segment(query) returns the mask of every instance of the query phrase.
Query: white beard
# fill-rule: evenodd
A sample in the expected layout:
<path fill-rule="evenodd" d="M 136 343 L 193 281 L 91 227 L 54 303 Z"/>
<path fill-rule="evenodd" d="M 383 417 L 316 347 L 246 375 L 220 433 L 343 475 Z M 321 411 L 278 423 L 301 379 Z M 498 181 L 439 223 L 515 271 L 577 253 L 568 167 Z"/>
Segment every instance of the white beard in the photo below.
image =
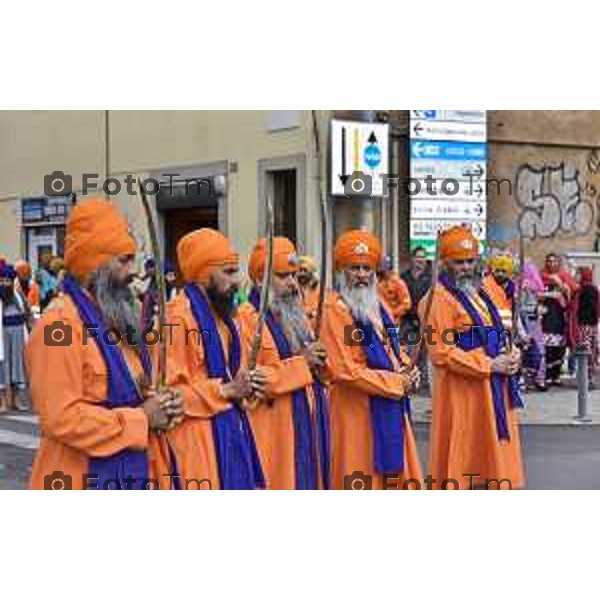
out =
<path fill-rule="evenodd" d="M 343 271 L 337 274 L 336 279 L 337 288 L 342 298 L 349 308 L 354 319 L 358 321 L 365 322 L 371 319 L 370 315 L 374 314 L 379 300 L 377 290 L 376 276 L 374 272 L 369 287 L 350 287 L 346 273 Z"/>

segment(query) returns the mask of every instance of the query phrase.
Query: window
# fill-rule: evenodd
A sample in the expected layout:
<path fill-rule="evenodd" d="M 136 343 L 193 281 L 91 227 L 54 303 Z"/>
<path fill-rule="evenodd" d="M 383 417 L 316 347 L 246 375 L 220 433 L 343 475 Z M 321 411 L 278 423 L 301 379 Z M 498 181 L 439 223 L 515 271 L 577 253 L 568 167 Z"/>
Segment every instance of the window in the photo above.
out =
<path fill-rule="evenodd" d="M 297 174 L 296 169 L 284 169 L 286 170 L 267 171 L 268 184 L 268 188 L 272 194 L 274 211 L 275 235 L 289 238 L 295 245 L 297 242 L 297 218 L 296 207 L 297 185 Z"/>

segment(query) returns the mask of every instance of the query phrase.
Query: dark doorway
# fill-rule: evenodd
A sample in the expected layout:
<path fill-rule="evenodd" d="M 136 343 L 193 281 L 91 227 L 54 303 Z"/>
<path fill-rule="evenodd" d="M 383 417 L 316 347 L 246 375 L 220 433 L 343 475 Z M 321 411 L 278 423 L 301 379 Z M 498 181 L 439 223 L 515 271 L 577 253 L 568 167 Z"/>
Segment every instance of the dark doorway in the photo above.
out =
<path fill-rule="evenodd" d="M 274 202 L 275 235 L 287 237 L 295 244 L 297 243 L 296 202 L 297 188 L 296 173 L 296 169 L 287 169 L 285 170 L 268 171 L 268 175 L 271 179 Z"/>
<path fill-rule="evenodd" d="M 183 285 L 181 274 L 177 260 L 176 248 L 180 239 L 190 232 L 202 228 L 209 228 L 218 229 L 218 207 L 216 206 L 204 207 L 185 208 L 163 211 L 165 238 L 165 256 L 168 261 L 175 265 L 177 276 L 177 286 Z"/>

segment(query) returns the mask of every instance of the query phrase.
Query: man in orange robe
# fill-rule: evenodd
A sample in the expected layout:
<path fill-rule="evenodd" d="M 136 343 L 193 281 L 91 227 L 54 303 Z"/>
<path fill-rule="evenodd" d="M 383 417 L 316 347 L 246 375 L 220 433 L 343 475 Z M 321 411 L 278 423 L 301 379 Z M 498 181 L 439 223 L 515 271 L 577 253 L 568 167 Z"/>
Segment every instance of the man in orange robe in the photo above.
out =
<path fill-rule="evenodd" d="M 266 395 L 268 399 L 249 414 L 269 489 L 287 490 L 294 489 L 316 489 L 329 488 L 329 429 L 328 402 L 324 388 L 315 377 L 321 376 L 326 360 L 326 352 L 321 344 L 314 342 L 314 335 L 302 302 L 302 297 L 296 277 L 298 266 L 296 249 L 290 239 L 278 237 L 274 239 L 272 291 L 258 361 L 267 378 Z M 260 290 L 266 264 L 266 240 L 260 239 L 249 258 L 249 275 L 255 287 L 250 294 L 249 301 L 240 308 L 244 345 L 251 348 L 259 316 Z"/>
<path fill-rule="evenodd" d="M 377 294 L 376 269 L 381 261 L 381 245 L 378 239 L 367 231 L 350 231 L 340 236 L 335 247 L 335 266 L 339 293 L 329 295 L 326 300 L 323 321 L 322 340 L 326 348 L 331 375 L 330 398 L 332 440 L 332 487 L 339 489 L 388 489 L 419 488 L 422 484 L 422 476 L 410 418 L 408 392 L 418 384 L 418 369 L 410 370 L 407 356 L 401 351 L 396 326 Z"/>
<path fill-rule="evenodd" d="M 245 409 L 245 400 L 252 397 L 263 398 L 265 379 L 260 369 L 246 370 L 248 348 L 241 342 L 235 307 L 235 298 L 241 282 L 238 257 L 229 240 L 216 230 L 202 229 L 188 234 L 180 240 L 177 249 L 178 260 L 185 283 L 184 291 L 168 304 L 167 317 L 167 384 L 183 396 L 184 420 L 168 436 L 179 481 L 174 487 L 190 489 L 255 489 L 264 486 L 264 479 L 253 436 Z"/>
<path fill-rule="evenodd" d="M 66 228 L 65 253 L 68 276 L 65 280 L 64 295 L 54 300 L 32 333 L 25 353 L 33 403 L 40 417 L 41 441 L 34 462 L 30 485 L 35 489 L 141 489 L 163 485 L 162 474 L 152 470 L 155 437 L 150 432 L 168 429 L 171 419 L 177 419 L 181 412 L 180 402 L 169 390 L 158 394 L 151 389 L 152 377 L 147 349 L 141 341 L 129 285 L 136 246 L 129 234 L 127 223 L 110 201 L 91 199 L 79 203 L 71 213 Z"/>
<path fill-rule="evenodd" d="M 425 335 L 433 367 L 433 391 L 431 447 L 431 475 L 436 489 L 510 488 L 523 487 L 524 478 L 516 410 L 522 405 L 515 376 L 520 366 L 520 353 L 515 347 L 511 351 L 497 307 L 481 287 L 475 274 L 479 256 L 479 244 L 467 227 L 455 227 L 441 234 L 439 254 L 444 268 L 438 281 L 434 283 L 431 311 L 426 322 Z M 427 295 L 421 302 L 421 319 L 426 318 Z"/>
<path fill-rule="evenodd" d="M 382 300 L 386 303 L 389 308 L 394 323 L 399 324 L 402 318 L 411 308 L 412 304 L 409 290 L 403 279 L 392 269 L 391 258 L 386 256 L 383 262 L 382 267 L 378 272 L 378 291 Z"/>

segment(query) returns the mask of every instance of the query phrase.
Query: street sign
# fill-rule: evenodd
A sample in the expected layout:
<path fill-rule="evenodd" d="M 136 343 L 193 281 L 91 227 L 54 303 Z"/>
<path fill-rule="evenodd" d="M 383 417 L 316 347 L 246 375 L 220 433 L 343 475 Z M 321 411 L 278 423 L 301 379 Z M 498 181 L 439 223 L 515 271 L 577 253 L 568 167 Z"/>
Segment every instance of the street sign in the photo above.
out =
<path fill-rule="evenodd" d="M 478 123 L 485 124 L 487 119 L 486 115 L 487 111 L 481 110 L 411 110 L 411 120 L 420 120 L 424 119 L 430 121 L 443 121 L 450 122 L 455 121 L 461 123 Z"/>
<path fill-rule="evenodd" d="M 468 224 L 474 234 L 481 242 L 485 242 L 487 210 L 487 111 L 467 110 L 412 110 L 411 115 L 410 131 L 411 185 L 411 247 L 424 246 L 430 255 L 435 254 L 435 241 L 439 231 L 455 225 Z M 420 185 L 420 189 L 416 189 L 416 180 Z"/>
<path fill-rule="evenodd" d="M 384 192 L 383 177 L 389 173 L 389 124 L 357 122 L 332 120 L 331 149 L 331 191 L 332 195 L 357 196 L 357 192 L 348 194 L 347 186 L 353 175 L 357 173 L 363 174 L 371 178 L 371 190 L 367 187 L 364 195 L 371 196 L 382 196 Z"/>
<path fill-rule="evenodd" d="M 477 142 L 482 143 L 486 141 L 487 135 L 486 125 L 482 123 L 439 122 L 435 121 L 417 120 L 412 123 L 411 127 L 412 133 L 415 139 L 431 139 L 443 141 L 450 141 Z"/>
<path fill-rule="evenodd" d="M 482 220 L 486 218 L 487 207 L 485 202 L 471 201 L 457 201 L 441 203 L 434 200 L 413 200 L 411 207 L 411 218 L 417 220 L 441 220 L 458 219 L 462 221 L 469 221 Z"/>

